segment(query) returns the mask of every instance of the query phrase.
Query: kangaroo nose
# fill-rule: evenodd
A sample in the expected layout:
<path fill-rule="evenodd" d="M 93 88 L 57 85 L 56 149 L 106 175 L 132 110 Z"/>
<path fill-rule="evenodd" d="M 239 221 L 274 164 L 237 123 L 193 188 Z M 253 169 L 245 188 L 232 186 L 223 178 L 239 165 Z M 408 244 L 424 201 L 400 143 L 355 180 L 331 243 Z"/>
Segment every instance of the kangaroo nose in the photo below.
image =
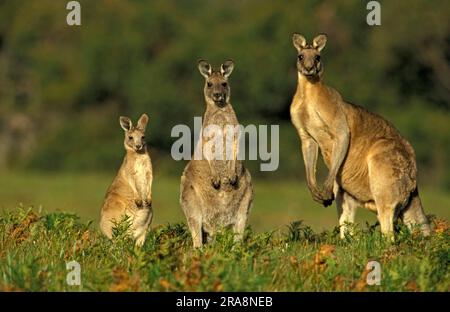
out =
<path fill-rule="evenodd" d="M 213 93 L 213 97 L 217 99 L 221 97 L 221 93 Z"/>

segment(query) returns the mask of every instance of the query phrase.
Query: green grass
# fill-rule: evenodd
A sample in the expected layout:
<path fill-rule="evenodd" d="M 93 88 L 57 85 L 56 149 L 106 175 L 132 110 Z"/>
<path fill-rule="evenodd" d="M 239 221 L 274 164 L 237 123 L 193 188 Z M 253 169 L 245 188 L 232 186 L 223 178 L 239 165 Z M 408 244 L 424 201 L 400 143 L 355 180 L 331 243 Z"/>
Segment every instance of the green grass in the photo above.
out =
<path fill-rule="evenodd" d="M 104 195 L 115 174 L 79 174 L 61 173 L 47 174 L 28 172 L 2 172 L 0 176 L 0 209 L 12 210 L 21 204 L 26 207 L 31 206 L 37 208 L 42 207 L 46 212 L 61 211 L 75 213 L 84 221 L 93 220 L 93 225 L 97 226 Z M 316 231 L 331 230 L 337 225 L 337 213 L 334 205 L 326 208 L 314 202 L 303 180 L 263 180 L 254 178 L 254 203 L 248 223 L 258 232 L 284 228 L 291 222 L 295 220 L 302 220 Z M 175 177 L 157 174 L 154 179 L 153 190 L 153 196 L 154 218 L 152 226 L 170 223 L 183 222 L 185 219 L 178 202 L 179 194 L 179 178 Z M 450 195 L 441 191 L 421 187 L 420 194 L 427 214 L 432 214 L 450 220 Z M 357 216 L 358 222 L 363 224 L 367 221 L 373 224 L 376 220 L 376 215 L 364 209 L 359 209 Z"/>
<path fill-rule="evenodd" d="M 135 247 L 126 234 L 127 227 L 121 223 L 112 241 L 108 240 L 87 223 L 80 222 L 76 215 L 64 213 L 37 214 L 29 210 L 21 209 L 3 213 L 0 218 L 0 290 L 51 291 L 269 291 L 450 291 L 449 257 L 450 233 L 446 222 L 438 222 L 437 230 L 431 237 L 423 238 L 400 227 L 395 244 L 382 238 L 377 228 L 357 226 L 355 236 L 340 241 L 336 230 L 317 233 L 300 222 L 294 222 L 284 231 L 275 231 L 256 234 L 248 227 L 243 243 L 235 243 L 230 232 L 220 233 L 214 241 L 199 250 L 193 250 L 189 233 L 183 223 L 158 226 L 150 232 L 144 245 L 141 249 Z M 69 286 L 66 282 L 66 263 L 73 260 L 79 262 L 81 270 L 81 286 Z M 366 285 L 367 263 L 374 260 L 381 264 L 381 285 Z"/>
<path fill-rule="evenodd" d="M 337 223 L 335 208 L 323 208 L 311 201 L 309 193 L 300 181 L 255 181 L 255 202 L 243 243 L 235 243 L 230 232 L 220 233 L 213 242 L 198 250 L 193 250 L 191 239 L 178 204 L 178 178 L 155 176 L 154 193 L 154 207 L 155 219 L 145 244 L 141 249 L 136 248 L 126 235 L 126 229 L 122 224 L 112 242 L 101 235 L 96 226 L 103 196 L 113 176 L 97 174 L 86 175 L 22 173 L 3 173 L 0 178 L 0 204 L 4 209 L 0 216 L 0 290 L 51 291 L 67 290 L 74 291 L 262 291 L 450 291 L 450 234 L 448 226 L 450 199 L 446 194 L 423 188 L 421 194 L 427 213 L 436 215 L 433 236 L 425 238 L 409 232 L 399 224 L 396 243 L 391 243 L 381 238 L 374 215 L 361 211 L 354 237 L 340 240 L 335 227 Z M 66 282 L 66 262 L 77 260 L 81 266 L 82 286 L 69 286 Z M 376 259 L 381 265 L 381 285 L 366 285 L 367 263 Z"/>

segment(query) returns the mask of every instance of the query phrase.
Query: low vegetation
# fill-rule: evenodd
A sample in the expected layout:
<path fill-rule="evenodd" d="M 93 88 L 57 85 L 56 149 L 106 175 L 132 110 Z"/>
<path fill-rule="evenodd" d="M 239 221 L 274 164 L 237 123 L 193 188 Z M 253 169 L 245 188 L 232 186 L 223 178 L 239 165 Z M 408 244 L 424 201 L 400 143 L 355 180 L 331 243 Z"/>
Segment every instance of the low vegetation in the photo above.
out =
<path fill-rule="evenodd" d="M 143 247 L 137 249 L 127 235 L 127 220 L 118 224 L 112 241 L 107 239 L 89 222 L 81 222 L 77 215 L 61 212 L 47 213 L 28 208 L 20 208 L 2 212 L 0 216 L 0 290 L 7 291 L 239 291 L 450 291 L 449 261 L 450 231 L 447 221 L 432 216 L 433 234 L 425 239 L 415 232 L 411 233 L 400 224 L 397 225 L 397 240 L 393 244 L 381 238 L 378 224 L 355 227 L 355 235 L 344 240 L 339 239 L 337 229 L 317 233 L 301 221 L 293 222 L 282 230 L 258 233 L 247 227 L 243 243 L 234 243 L 232 233 L 226 231 L 218 235 L 214 241 L 199 250 L 195 250 L 185 223 L 166 224 L 152 228 Z M 66 281 L 68 271 L 65 264 L 73 260 L 79 262 L 81 269 L 81 286 L 69 286 Z M 378 261 L 381 266 L 381 285 L 366 285 L 367 277 L 371 270 L 365 267 L 370 260 Z"/>

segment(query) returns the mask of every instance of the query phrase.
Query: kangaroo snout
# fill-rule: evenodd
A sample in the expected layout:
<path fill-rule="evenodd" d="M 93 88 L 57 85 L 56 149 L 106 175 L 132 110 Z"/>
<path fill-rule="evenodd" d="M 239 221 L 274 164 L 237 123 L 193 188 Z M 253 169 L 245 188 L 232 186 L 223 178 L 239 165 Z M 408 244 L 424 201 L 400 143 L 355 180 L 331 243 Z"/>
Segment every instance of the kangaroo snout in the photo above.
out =
<path fill-rule="evenodd" d="M 213 100 L 217 102 L 222 102 L 224 99 L 224 94 L 222 93 L 213 93 Z"/>
<path fill-rule="evenodd" d="M 313 65 L 312 67 L 305 67 L 305 74 L 306 74 L 310 75 L 315 73 L 315 69 Z"/>

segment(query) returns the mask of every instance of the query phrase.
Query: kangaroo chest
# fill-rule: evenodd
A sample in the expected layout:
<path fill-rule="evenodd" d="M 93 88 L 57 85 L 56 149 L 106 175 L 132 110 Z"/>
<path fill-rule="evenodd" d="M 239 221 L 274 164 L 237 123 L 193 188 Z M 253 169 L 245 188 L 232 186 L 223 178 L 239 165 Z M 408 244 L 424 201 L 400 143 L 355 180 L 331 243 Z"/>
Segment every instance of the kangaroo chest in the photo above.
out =
<path fill-rule="evenodd" d="M 204 143 L 203 150 L 204 154 L 209 154 L 209 158 L 212 159 L 212 163 L 217 171 L 225 173 L 229 170 L 228 162 L 236 158 L 237 153 L 238 125 L 237 119 L 234 113 L 226 113 L 218 111 L 217 112 L 207 115 L 203 124 L 203 139 Z"/>
<path fill-rule="evenodd" d="M 131 167 L 131 172 L 132 182 L 137 192 L 141 197 L 145 197 L 146 194 L 150 191 L 151 185 L 151 179 L 152 171 L 150 158 L 146 155 L 143 155 L 136 158 L 133 163 Z"/>
<path fill-rule="evenodd" d="M 207 130 L 214 132 L 218 131 L 218 134 L 225 134 L 227 128 L 235 128 L 238 124 L 238 122 L 234 112 L 225 112 L 217 111 L 209 114 L 206 114 L 205 119 L 203 125 L 203 130 L 207 129 Z"/>
<path fill-rule="evenodd" d="M 321 107 L 313 102 L 302 102 L 297 109 L 298 119 L 298 124 L 318 144 L 326 165 L 329 166 L 331 162 L 331 156 L 335 137 L 333 129 L 330 126 L 332 123 L 325 112 L 321 112 Z"/>

